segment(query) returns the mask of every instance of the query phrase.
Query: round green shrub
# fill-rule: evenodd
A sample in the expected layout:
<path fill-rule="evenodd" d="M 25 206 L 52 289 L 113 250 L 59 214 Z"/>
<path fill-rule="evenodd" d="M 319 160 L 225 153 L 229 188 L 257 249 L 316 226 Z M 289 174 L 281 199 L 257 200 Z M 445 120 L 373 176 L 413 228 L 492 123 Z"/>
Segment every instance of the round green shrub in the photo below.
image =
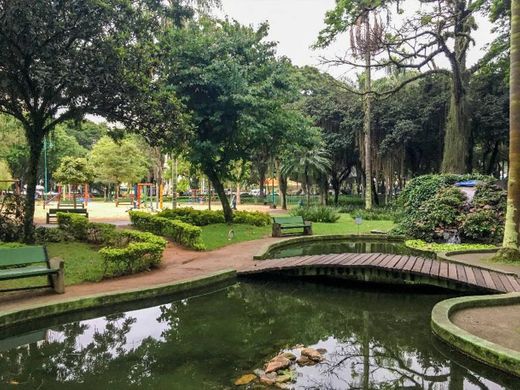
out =
<path fill-rule="evenodd" d="M 323 206 L 313 206 L 309 207 L 298 207 L 291 210 L 289 214 L 297 216 L 302 216 L 305 221 L 333 223 L 339 220 L 340 216 L 337 209 L 331 207 Z"/>
<path fill-rule="evenodd" d="M 478 210 L 467 215 L 467 216 L 461 226 L 461 237 L 468 241 L 490 243 L 500 241 L 503 235 L 504 226 L 503 222 L 497 223 L 497 213 L 492 210 Z"/>

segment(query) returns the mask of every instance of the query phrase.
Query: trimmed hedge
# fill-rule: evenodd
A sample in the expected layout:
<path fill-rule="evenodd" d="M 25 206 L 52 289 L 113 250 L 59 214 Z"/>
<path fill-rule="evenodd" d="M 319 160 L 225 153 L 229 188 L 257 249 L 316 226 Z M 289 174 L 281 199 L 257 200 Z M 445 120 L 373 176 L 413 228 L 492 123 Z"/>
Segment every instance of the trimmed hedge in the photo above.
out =
<path fill-rule="evenodd" d="M 197 250 L 204 250 L 205 248 L 201 238 L 202 230 L 198 227 L 182 221 L 163 217 L 145 212 L 135 211 L 130 211 L 129 213 L 132 224 L 139 229 L 144 231 L 149 232 L 169 238 L 173 241 L 183 246 Z"/>
<path fill-rule="evenodd" d="M 136 273 L 156 267 L 161 261 L 163 252 L 166 246 L 166 241 L 162 238 L 150 233 L 127 230 L 117 230 L 114 225 L 101 223 L 92 223 L 84 216 L 68 213 L 57 213 L 59 229 L 77 240 L 105 246 L 99 250 L 105 266 L 104 277 L 112 277 Z M 47 229 L 46 235 L 51 230 L 59 230 L 57 229 Z"/>
<path fill-rule="evenodd" d="M 180 207 L 182 208 L 170 209 L 166 209 L 156 215 L 158 216 L 173 220 L 177 220 L 197 226 L 206 226 L 212 224 L 226 223 L 225 222 L 223 211 L 219 210 L 197 210 L 190 207 Z M 258 212 L 238 211 L 234 211 L 233 216 L 233 222 L 239 224 L 245 224 L 257 226 L 266 226 L 270 224 L 271 220 L 270 216 L 266 213 Z"/>
<path fill-rule="evenodd" d="M 313 206 L 309 207 L 299 207 L 291 210 L 289 214 L 296 216 L 302 216 L 305 221 L 318 222 L 333 223 L 339 220 L 340 216 L 337 209 L 331 207 L 325 206 Z"/>

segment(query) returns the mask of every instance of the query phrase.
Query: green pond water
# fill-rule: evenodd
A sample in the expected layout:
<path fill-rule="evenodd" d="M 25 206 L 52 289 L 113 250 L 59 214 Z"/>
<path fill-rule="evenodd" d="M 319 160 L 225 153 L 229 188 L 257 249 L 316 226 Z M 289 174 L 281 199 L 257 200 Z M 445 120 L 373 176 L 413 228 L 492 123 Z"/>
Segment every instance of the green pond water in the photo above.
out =
<path fill-rule="evenodd" d="M 443 345 L 430 332 L 430 312 L 436 302 L 449 297 L 445 294 L 404 293 L 386 290 L 354 289 L 315 282 L 270 280 L 238 283 L 213 292 L 189 298 L 170 298 L 166 301 L 142 303 L 129 312 L 124 306 L 116 313 L 89 313 L 80 318 L 57 318 L 50 323 L 26 324 L 17 328 L 18 335 L 14 337 L 4 333 L 0 342 L 0 389 L 29 389 L 232 389 L 237 378 L 258 368 L 281 351 L 294 350 L 294 346 L 299 344 L 327 349 L 326 361 L 313 367 L 296 368 L 295 381 L 290 388 L 306 389 L 520 389 L 519 380 L 463 357 Z"/>
<path fill-rule="evenodd" d="M 281 247 L 270 250 L 268 256 L 271 259 L 297 256 L 301 256 L 325 254 L 354 253 L 382 253 L 408 255 L 412 255 L 432 258 L 436 257 L 433 253 L 414 250 L 405 246 L 404 242 L 376 241 L 359 240 L 353 239 L 343 239 L 339 240 L 311 241 L 290 243 Z"/>

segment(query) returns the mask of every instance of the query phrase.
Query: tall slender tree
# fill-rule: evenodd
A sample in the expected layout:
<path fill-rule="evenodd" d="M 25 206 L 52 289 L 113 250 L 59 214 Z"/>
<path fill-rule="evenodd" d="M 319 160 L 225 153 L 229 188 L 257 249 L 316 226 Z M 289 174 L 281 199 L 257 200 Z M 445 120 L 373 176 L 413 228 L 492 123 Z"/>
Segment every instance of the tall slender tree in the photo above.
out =
<path fill-rule="evenodd" d="M 508 187 L 507 207 L 503 243 L 503 247 L 499 252 L 497 256 L 518 260 L 520 259 L 520 0 L 511 0 L 511 32 L 510 65 L 510 118 L 509 147 L 509 164 Z"/>

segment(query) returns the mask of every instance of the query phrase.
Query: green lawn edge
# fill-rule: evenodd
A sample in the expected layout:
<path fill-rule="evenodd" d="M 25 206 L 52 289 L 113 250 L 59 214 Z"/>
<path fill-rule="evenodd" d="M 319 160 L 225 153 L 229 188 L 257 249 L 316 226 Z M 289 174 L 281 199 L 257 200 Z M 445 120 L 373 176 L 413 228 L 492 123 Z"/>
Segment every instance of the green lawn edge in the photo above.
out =
<path fill-rule="evenodd" d="M 0 311 L 0 328 L 13 326 L 19 323 L 41 319 L 61 314 L 78 312 L 83 310 L 104 307 L 123 303 L 140 301 L 149 299 L 208 287 L 222 283 L 236 280 L 236 270 L 229 269 L 202 276 L 180 281 L 120 291 L 102 293 L 79 297 L 65 299 L 61 299 L 55 302 L 49 303 L 30 304 L 26 305 L 22 304 L 17 309 L 8 311 Z"/>
<path fill-rule="evenodd" d="M 443 341 L 469 356 L 484 363 L 516 376 L 520 376 L 520 352 L 516 351 L 482 338 L 470 333 L 454 324 L 450 318 L 455 312 L 465 309 L 479 307 L 500 306 L 514 304 L 520 304 L 520 293 L 511 293 L 506 294 L 487 296 L 470 296 L 454 298 L 442 301 L 436 304 L 432 310 L 431 319 L 431 328 L 434 334 Z"/>

